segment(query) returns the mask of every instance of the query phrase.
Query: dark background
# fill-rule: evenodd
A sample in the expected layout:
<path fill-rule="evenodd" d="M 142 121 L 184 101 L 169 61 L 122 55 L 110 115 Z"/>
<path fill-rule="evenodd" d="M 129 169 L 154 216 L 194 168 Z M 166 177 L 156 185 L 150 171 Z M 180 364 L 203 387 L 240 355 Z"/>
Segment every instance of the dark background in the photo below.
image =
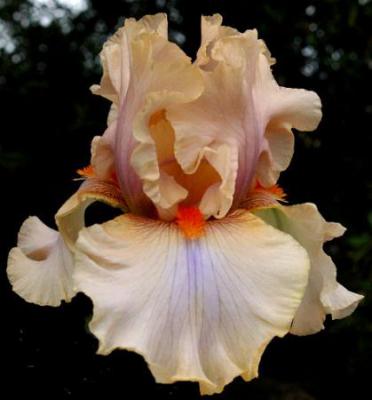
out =
<path fill-rule="evenodd" d="M 89 163 L 89 147 L 92 136 L 103 133 L 109 104 L 104 99 L 91 95 L 88 89 L 91 84 L 99 82 L 101 72 L 97 56 L 103 43 L 127 17 L 138 17 L 159 11 L 168 12 L 171 39 L 179 43 L 190 56 L 195 56 L 200 40 L 200 16 L 220 12 L 226 24 L 242 30 L 256 27 L 277 61 L 273 74 L 282 85 L 316 90 L 323 102 L 324 117 L 316 133 L 296 134 L 296 152 L 290 168 L 282 175 L 281 182 L 288 194 L 291 203 L 310 201 L 316 203 L 326 219 L 338 221 L 349 228 L 344 237 L 326 246 L 338 265 L 339 280 L 351 290 L 365 294 L 366 298 L 352 317 L 339 321 L 326 320 L 327 329 L 319 334 L 302 338 L 291 336 L 272 342 L 263 356 L 259 378 L 249 383 L 236 379 L 217 399 L 251 399 L 300 400 L 342 398 L 362 399 L 371 397 L 372 313 L 372 237 L 371 122 L 372 106 L 370 93 L 372 4 L 369 0 L 288 1 L 283 0 L 249 1 L 218 0 L 210 1 L 174 0 L 167 1 L 113 0 L 68 1 L 81 7 L 67 8 L 54 0 L 0 0 L 0 157 L 1 209 L 0 230 L 1 282 L 0 295 L 2 344 L 1 349 L 1 398 L 6 399 L 28 398 L 83 399 L 91 396 L 126 399 L 138 398 L 199 399 L 197 384 L 156 385 L 141 356 L 118 350 L 108 357 L 95 356 L 97 341 L 85 330 L 91 311 L 91 302 L 80 294 L 72 302 L 59 308 L 39 307 L 25 302 L 12 292 L 5 273 L 7 252 L 16 242 L 16 234 L 23 220 L 30 215 L 36 215 L 53 227 L 53 215 L 65 199 L 76 189 L 75 170 Z"/>

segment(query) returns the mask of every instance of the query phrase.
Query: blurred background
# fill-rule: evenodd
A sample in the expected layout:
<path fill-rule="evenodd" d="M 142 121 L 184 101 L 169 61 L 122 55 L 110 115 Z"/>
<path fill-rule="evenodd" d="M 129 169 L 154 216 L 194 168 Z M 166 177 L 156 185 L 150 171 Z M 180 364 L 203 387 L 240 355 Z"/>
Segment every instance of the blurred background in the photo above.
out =
<path fill-rule="evenodd" d="M 200 1 L 180 0 L 0 0 L 0 171 L 1 193 L 0 254 L 2 335 L 2 393 L 8 385 L 12 392 L 6 399 L 28 398 L 79 399 L 102 395 L 105 399 L 122 398 L 199 399 L 197 384 L 156 385 L 141 356 L 119 350 L 106 357 L 94 355 L 98 343 L 86 330 L 91 311 L 91 303 L 84 295 L 78 295 L 72 302 L 56 309 L 28 304 L 12 292 L 5 273 L 7 253 L 15 244 L 17 232 L 24 219 L 30 215 L 37 215 L 50 226 L 54 225 L 54 213 L 77 187 L 75 170 L 89 163 L 91 138 L 103 132 L 109 105 L 106 100 L 89 94 L 89 85 L 99 82 L 101 71 L 98 55 L 103 43 L 123 22 L 126 17 L 138 17 L 159 11 L 168 13 L 171 40 L 176 42 L 193 58 L 200 42 L 200 16 L 221 12 L 225 24 L 240 29 L 257 28 L 275 58 L 274 75 L 281 85 L 316 90 L 323 102 L 324 119 L 316 132 L 296 135 L 296 151 L 290 168 L 283 174 L 280 182 L 288 194 L 290 203 L 314 201 L 328 220 L 339 221 L 349 229 L 343 237 L 326 246 L 338 266 L 339 281 L 352 290 L 364 294 L 366 298 L 352 317 L 339 321 L 326 320 L 327 329 L 319 334 L 302 338 L 291 336 L 272 342 L 263 356 L 259 378 L 247 384 L 237 378 L 217 399 L 312 400 L 336 398 L 361 399 L 370 397 L 370 364 L 372 356 L 372 253 L 371 98 L 372 2 L 368 0 L 280 0 L 252 1 L 220 0 Z"/>

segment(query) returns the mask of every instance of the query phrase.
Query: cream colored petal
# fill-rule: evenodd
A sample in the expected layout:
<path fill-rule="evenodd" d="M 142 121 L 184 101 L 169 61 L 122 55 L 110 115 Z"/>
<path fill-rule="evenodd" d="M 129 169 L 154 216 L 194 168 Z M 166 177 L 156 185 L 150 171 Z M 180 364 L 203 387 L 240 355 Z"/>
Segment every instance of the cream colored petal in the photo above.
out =
<path fill-rule="evenodd" d="M 14 291 L 27 301 L 42 305 L 58 306 L 62 300 L 69 301 L 74 294 L 72 278 L 73 263 L 72 254 L 75 250 L 75 243 L 79 231 L 84 225 L 84 216 L 86 208 L 94 201 L 103 201 L 112 206 L 126 209 L 126 204 L 122 197 L 120 190 L 113 180 L 109 181 L 98 178 L 89 178 L 81 186 L 77 193 L 67 200 L 56 215 L 56 220 L 60 233 L 47 227 L 37 217 L 31 217 L 24 222 L 19 233 L 18 246 L 12 249 L 9 255 L 7 272 Z M 93 165 L 97 175 L 112 177 L 112 157 L 103 137 L 93 139 L 92 148 L 93 158 L 98 164 Z"/>
<path fill-rule="evenodd" d="M 114 152 L 116 173 L 122 190 L 132 212 L 144 215 L 153 215 L 154 203 L 156 208 L 167 215 L 185 196 L 185 190 L 165 172 L 161 173 L 156 155 L 156 144 L 151 136 L 149 125 L 152 114 L 160 111 L 170 104 L 182 104 L 199 96 L 202 90 L 202 81 L 197 67 L 192 65 L 190 59 L 174 44 L 167 41 L 167 19 L 165 14 L 158 14 L 154 16 L 147 16 L 139 20 L 127 19 L 124 26 L 106 43 L 101 55 L 104 72 L 100 87 L 95 87 L 95 92 L 108 98 L 114 102 L 108 118 L 109 127 L 103 136 Z M 162 189 L 167 186 L 167 193 Z"/>
<path fill-rule="evenodd" d="M 108 126 L 112 123 L 117 120 L 118 114 L 118 108 L 117 104 L 113 103 L 110 108 L 109 113 L 107 119 L 107 124 Z"/>
<path fill-rule="evenodd" d="M 324 242 L 342 235 L 345 229 L 339 224 L 326 222 L 314 205 L 310 203 L 292 206 L 282 206 L 268 210 L 260 211 L 255 213 L 266 221 L 281 230 L 293 236 L 308 252 L 311 262 L 311 267 L 308 284 L 304 298 L 297 312 L 292 325 L 291 332 L 298 335 L 314 334 L 324 328 L 323 324 L 326 314 L 331 314 L 333 318 L 342 318 L 351 314 L 363 297 L 346 289 L 336 281 L 336 268 L 331 258 L 322 249 Z"/>
<path fill-rule="evenodd" d="M 146 16 L 137 21 L 132 18 L 126 19 L 124 27 L 120 28 L 104 45 L 100 56 L 103 69 L 103 76 L 99 85 L 93 85 L 91 89 L 93 93 L 104 97 L 118 105 L 121 99 L 126 95 L 128 88 L 131 74 L 130 61 L 130 46 L 132 41 L 142 34 L 153 33 L 167 39 L 167 18 L 166 14 L 157 14 L 150 16 Z"/>
<path fill-rule="evenodd" d="M 36 217 L 29 217 L 21 227 L 18 238 L 18 246 L 12 249 L 9 254 L 7 272 L 14 291 L 27 301 L 42 305 L 58 306 L 62 300 L 69 301 L 74 294 L 72 278 L 73 264 L 72 253 L 76 250 L 75 243 L 79 232 L 85 224 L 84 214 L 87 207 L 95 201 L 103 201 L 112 206 L 125 209 L 126 205 L 117 186 L 113 182 L 109 182 L 96 178 L 89 178 L 81 186 L 78 191 L 65 202 L 56 215 L 56 222 L 59 228 L 59 232 L 47 227 Z"/>
<path fill-rule="evenodd" d="M 258 160 L 256 172 L 256 176 L 258 180 L 263 187 L 269 187 L 275 184 L 279 178 L 280 172 L 285 170 L 289 165 L 293 155 L 294 149 L 294 136 L 291 131 L 291 127 L 287 125 L 281 127 L 274 124 L 272 124 L 266 127 L 265 136 L 265 141 L 263 150 Z"/>
<path fill-rule="evenodd" d="M 221 26 L 222 20 L 220 15 L 202 18 L 202 42 L 196 63 L 202 70 L 205 86 L 202 96 L 193 102 L 181 107 L 172 107 L 166 112 L 175 132 L 175 148 L 177 160 L 185 171 L 192 169 L 201 160 L 206 148 L 223 143 L 231 148 L 234 155 L 237 151 L 237 158 L 226 159 L 226 167 L 231 171 L 227 175 L 236 183 L 228 185 L 232 192 L 228 197 L 233 198 L 232 207 L 238 207 L 245 198 L 255 178 L 265 187 L 272 186 L 277 180 L 281 171 L 287 168 L 293 153 L 293 136 L 290 129 L 309 130 L 315 129 L 321 117 L 319 97 L 315 93 L 303 90 L 283 88 L 276 83 L 271 71 L 272 59 L 264 42 L 258 39 L 255 29 L 240 33 L 233 29 Z M 223 196 L 217 185 L 212 185 L 205 198 L 218 198 L 214 205 L 209 207 L 211 209 L 218 204 Z M 218 218 L 223 217 L 226 212 L 218 209 L 211 214 Z"/>
<path fill-rule="evenodd" d="M 66 201 L 58 211 L 55 217 L 58 228 L 66 244 L 72 252 L 75 251 L 75 243 L 77 239 L 79 231 L 85 226 L 85 212 L 89 205 L 96 201 L 92 198 L 86 198 L 82 199 L 77 192 Z"/>
<path fill-rule="evenodd" d="M 129 18 L 125 20 L 125 27 L 129 34 L 131 39 L 147 33 L 155 33 L 159 35 L 164 39 L 168 39 L 168 29 L 167 14 L 163 13 L 159 13 L 152 15 L 147 15 L 143 17 L 138 21 L 133 18 Z"/>
<path fill-rule="evenodd" d="M 265 140 L 264 144 L 257 168 L 257 176 L 261 184 L 268 187 L 275 184 L 281 172 L 287 168 L 293 155 L 293 139 L 292 128 L 302 131 L 311 131 L 317 128 L 322 115 L 321 110 L 321 103 L 319 97 L 316 93 L 302 89 L 292 89 L 279 86 L 273 77 L 270 66 L 270 63 L 265 55 L 261 54 L 258 61 L 254 92 L 255 104 L 257 104 L 257 111 L 261 114 L 261 118 L 265 121 Z"/>
<path fill-rule="evenodd" d="M 228 212 L 232 204 L 235 185 L 236 172 L 238 163 L 238 152 L 235 147 L 231 147 L 225 144 L 215 144 L 205 148 L 203 156 L 216 171 L 219 175 L 221 179 L 220 182 L 212 184 L 205 192 L 200 202 L 199 207 L 200 210 L 207 220 L 211 216 L 218 218 L 224 217 Z"/>
<path fill-rule="evenodd" d="M 72 256 L 58 232 L 46 226 L 36 217 L 29 217 L 23 224 L 18 235 L 18 242 L 17 247 L 13 248 L 9 254 L 7 272 L 9 279 L 14 291 L 20 296 L 27 301 L 41 305 L 58 306 L 62 300 L 66 301 L 70 301 L 74 294 L 72 278 L 73 264 Z"/>
<path fill-rule="evenodd" d="M 240 48 L 245 45 L 247 50 L 246 58 L 250 60 L 248 65 L 242 66 L 239 62 L 233 65 L 226 62 L 221 62 L 211 71 L 202 71 L 205 87 L 203 94 L 196 101 L 180 106 L 172 106 L 167 109 L 167 116 L 173 127 L 175 134 L 175 157 L 185 172 L 190 173 L 195 170 L 209 149 L 230 149 L 228 153 L 224 150 L 219 159 L 225 158 L 223 165 L 219 163 L 212 165 L 217 169 L 225 169 L 218 189 L 216 185 L 211 190 L 215 191 L 216 201 L 211 210 L 214 217 L 221 218 L 228 212 L 233 202 L 234 196 L 241 198 L 245 196 L 255 174 L 256 165 L 263 140 L 252 99 L 252 93 L 250 89 L 254 75 L 255 60 L 259 51 L 259 45 L 248 47 L 249 38 L 242 37 L 231 39 L 241 41 L 235 45 Z"/>
<path fill-rule="evenodd" d="M 114 156 L 111 144 L 107 136 L 97 136 L 93 138 L 91 146 L 91 164 L 95 173 L 96 177 L 104 180 L 108 180 L 112 179 L 115 173 L 115 163 Z"/>
<path fill-rule="evenodd" d="M 227 36 L 240 35 L 240 33 L 235 29 L 228 27 L 222 25 L 222 16 L 219 14 L 215 14 L 211 16 L 202 16 L 201 21 L 201 44 L 199 49 L 197 53 L 197 57 L 196 62 L 199 66 L 205 69 L 210 69 L 214 67 L 215 63 L 212 58 L 210 53 L 216 41 L 221 38 Z"/>
<path fill-rule="evenodd" d="M 214 217 L 221 218 L 233 207 L 238 207 L 245 198 L 257 173 L 257 164 L 262 153 L 266 153 L 268 148 L 265 131 L 268 120 L 261 110 L 261 98 L 256 96 L 260 80 L 258 65 L 260 58 L 264 57 L 269 66 L 273 63 L 265 44 L 258 38 L 255 29 L 240 33 L 233 29 L 221 26 L 222 18 L 218 15 L 202 19 L 202 44 L 198 54 L 197 64 L 202 67 L 205 89 L 201 97 L 183 107 L 172 107 L 167 111 L 167 115 L 175 131 L 175 149 L 177 160 L 185 171 L 193 170 L 208 148 L 224 145 L 230 147 L 230 156 L 225 158 L 224 167 L 225 171 L 219 187 L 215 184 L 206 191 L 203 205 L 207 205 L 207 199 L 216 199 L 208 208 Z M 290 158 L 291 154 L 287 148 L 288 136 L 283 137 L 285 143 L 274 137 L 274 143 L 279 142 L 278 154 Z M 276 166 L 280 166 L 285 162 L 279 159 Z M 271 158 L 266 163 L 271 171 Z"/>
<path fill-rule="evenodd" d="M 220 39 L 232 37 L 236 38 L 243 37 L 251 37 L 255 42 L 257 39 L 257 32 L 255 29 L 246 31 L 242 33 L 235 29 L 227 26 L 222 26 L 222 16 L 219 14 L 215 14 L 211 16 L 202 16 L 201 25 L 201 45 L 198 51 L 196 62 L 203 70 L 211 70 L 217 65 L 216 61 L 218 61 L 218 55 L 216 58 L 215 48 L 218 48 Z M 275 59 L 272 57 L 263 40 L 257 40 L 261 50 L 260 51 L 267 59 L 267 60 L 271 66 L 275 63 Z"/>
<path fill-rule="evenodd" d="M 163 208 L 172 207 L 168 199 L 163 198 L 161 191 L 161 176 L 157 154 L 156 143 L 150 132 L 150 122 L 153 114 L 165 109 L 172 104 L 183 104 L 194 99 L 199 96 L 202 90 L 202 81 L 198 68 L 192 65 L 189 58 L 175 45 L 158 36 L 150 35 L 143 35 L 132 46 L 131 62 L 134 73 L 131 80 L 126 101 L 119 112 L 118 127 L 116 134 L 116 161 L 117 171 L 121 187 L 130 209 L 137 213 L 143 213 L 147 208 L 149 199 L 157 206 Z M 174 194 L 170 196 L 176 201 L 181 201 L 184 194 L 174 183 L 174 193 L 181 193 L 177 200 Z M 140 197 L 144 192 L 147 197 Z"/>
<path fill-rule="evenodd" d="M 78 288 L 92 299 L 95 308 L 89 328 L 99 340 L 99 354 L 108 354 L 116 348 L 123 348 L 137 352 L 144 357 L 157 381 L 163 383 L 185 380 L 199 382 L 202 395 L 221 392 L 223 387 L 240 374 L 247 380 L 257 377 L 260 358 L 266 346 L 273 337 L 285 335 L 288 331 L 295 312 L 302 299 L 308 276 L 309 261 L 303 248 L 289 236 L 271 227 L 248 212 L 239 211 L 223 220 L 208 223 L 203 237 L 192 240 L 186 239 L 175 224 L 140 218 L 128 214 L 102 225 L 95 225 L 82 231 L 77 242 L 76 271 L 74 278 Z"/>
<path fill-rule="evenodd" d="M 89 178 L 80 186 L 79 190 L 70 197 L 62 206 L 58 211 L 55 217 L 56 223 L 61 234 L 67 246 L 73 251 L 75 251 L 75 245 L 79 232 L 85 225 L 85 211 L 90 205 L 96 201 L 99 201 L 107 204 L 113 207 L 123 209 L 121 210 L 126 211 L 127 207 L 125 202 L 118 187 L 115 183 L 106 181 L 96 178 Z"/>
<path fill-rule="evenodd" d="M 124 29 L 120 29 L 116 34 L 105 43 L 101 52 L 100 57 L 103 70 L 103 75 L 99 85 L 96 84 L 91 86 L 91 90 L 93 94 L 102 96 L 115 104 L 119 104 L 121 95 L 125 95 L 128 88 L 129 80 L 129 65 L 128 61 L 124 61 L 129 54 L 127 34 Z"/>

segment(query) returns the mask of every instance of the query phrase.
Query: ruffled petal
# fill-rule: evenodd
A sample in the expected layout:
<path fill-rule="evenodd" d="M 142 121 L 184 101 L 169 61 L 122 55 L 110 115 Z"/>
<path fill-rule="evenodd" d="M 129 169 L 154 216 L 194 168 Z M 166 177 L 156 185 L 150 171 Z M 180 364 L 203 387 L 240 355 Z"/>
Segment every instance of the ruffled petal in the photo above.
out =
<path fill-rule="evenodd" d="M 191 65 L 191 61 L 178 47 L 167 40 L 167 14 L 158 14 L 151 16 L 146 16 L 139 20 L 126 19 L 125 24 L 105 45 L 101 53 L 101 59 L 104 71 L 100 85 L 93 85 L 92 91 L 105 97 L 113 102 L 108 118 L 108 127 L 100 143 L 106 141 L 105 145 L 115 156 L 115 169 L 124 195 L 132 212 L 148 215 L 153 215 L 151 200 L 161 209 L 174 206 L 164 196 L 163 186 L 175 191 L 169 199 L 180 201 L 184 193 L 174 180 L 170 179 L 165 172 L 161 172 L 157 163 L 156 154 L 157 143 L 151 137 L 149 123 L 152 114 L 159 111 L 170 103 L 180 103 L 196 97 L 202 89 L 202 85 L 197 68 Z M 92 162 L 97 170 L 106 168 L 105 159 L 93 155 Z"/>
<path fill-rule="evenodd" d="M 221 38 L 240 34 L 236 29 L 226 26 L 222 26 L 222 22 L 223 18 L 220 14 L 215 14 L 212 16 L 202 16 L 201 21 L 201 44 L 199 49 L 197 53 L 197 57 L 196 61 L 197 65 L 204 69 L 210 69 L 214 67 L 215 63 L 211 55 L 211 51 L 216 41 Z"/>
<path fill-rule="evenodd" d="M 41 305 L 58 306 L 62 300 L 69 301 L 75 293 L 73 289 L 72 274 L 74 267 L 72 253 L 76 250 L 75 243 L 79 232 L 85 225 L 85 209 L 95 201 L 101 201 L 118 208 L 125 210 L 126 206 L 118 187 L 115 183 L 96 178 L 89 178 L 82 184 L 77 192 L 66 201 L 55 216 L 59 232 L 46 226 L 36 217 L 30 217 L 23 223 L 18 236 L 18 245 L 9 252 L 7 272 L 14 291 L 26 300 Z"/>
<path fill-rule="evenodd" d="M 204 194 L 206 198 L 202 200 L 202 207 L 208 205 L 208 211 L 202 210 L 207 215 L 212 215 L 217 218 L 223 218 L 230 209 L 239 187 L 245 187 L 245 195 L 255 174 L 255 167 L 259 154 L 261 140 L 251 97 L 251 92 L 244 89 L 252 86 L 251 80 L 254 76 L 251 69 L 255 64 L 259 48 L 254 46 L 248 46 L 249 37 L 235 37 L 230 40 L 241 40 L 240 46 L 246 46 L 247 52 L 246 57 L 252 65 L 242 66 L 238 61 L 236 65 L 221 61 L 213 70 L 202 71 L 205 87 L 203 94 L 195 101 L 178 107 L 174 106 L 167 109 L 167 116 L 174 129 L 175 135 L 175 155 L 179 164 L 186 173 L 191 173 L 197 169 L 200 162 L 212 155 L 211 150 L 214 154 L 211 164 L 219 173 L 221 178 L 219 183 L 215 184 L 212 189 Z M 212 204 L 208 204 L 207 198 L 217 199 Z M 213 196 L 210 195 L 213 190 Z"/>
<path fill-rule="evenodd" d="M 268 187 L 276 183 L 281 172 L 287 168 L 291 160 L 293 153 L 293 140 L 292 128 L 302 131 L 311 131 L 317 128 L 322 116 L 321 109 L 321 102 L 318 95 L 314 92 L 301 89 L 292 89 L 279 86 L 275 80 L 272 74 L 269 60 L 264 54 L 260 54 L 258 61 L 254 94 L 257 111 L 265 122 L 265 131 L 264 142 L 257 168 L 257 177 L 261 184 Z"/>
<path fill-rule="evenodd" d="M 175 180 L 173 184 L 174 194 L 171 195 L 172 203 L 164 197 L 164 193 L 161 189 L 163 176 L 167 179 L 167 172 L 161 173 L 157 156 L 157 150 L 160 143 L 155 141 L 151 132 L 150 125 L 152 116 L 171 105 L 178 104 L 183 104 L 198 97 L 202 90 L 202 81 L 198 68 L 192 65 L 190 59 L 175 45 L 156 35 L 143 35 L 132 43 L 131 65 L 136 72 L 131 79 L 127 97 L 119 112 L 118 127 L 116 134 L 116 164 L 119 181 L 125 197 L 131 210 L 137 213 L 146 214 L 145 210 L 149 208 L 149 198 L 158 208 L 170 208 L 185 197 L 185 193 L 181 189 Z M 171 183 L 168 178 L 167 184 Z"/>
<path fill-rule="evenodd" d="M 85 225 L 85 211 L 90 205 L 96 201 L 99 201 L 107 204 L 113 207 L 122 209 L 124 211 L 128 210 L 119 188 L 114 182 L 107 181 L 97 178 L 88 178 L 81 186 L 78 191 L 71 196 L 62 206 L 58 211 L 55 217 L 59 231 L 68 247 L 73 251 L 75 251 L 75 245 L 79 232 Z"/>
<path fill-rule="evenodd" d="M 309 261 L 305 250 L 288 235 L 276 230 L 248 212 L 239 211 L 221 221 L 211 221 L 206 226 L 204 236 L 191 240 L 185 238 L 176 224 L 141 218 L 128 214 L 101 225 L 95 225 L 82 231 L 77 242 L 76 268 L 74 278 L 78 288 L 92 298 L 94 309 L 90 329 L 99 340 L 99 354 L 107 354 L 116 348 L 125 348 L 143 355 L 157 381 L 163 383 L 185 380 L 198 381 L 203 395 L 221 392 L 224 386 L 240 374 L 246 381 L 257 376 L 259 362 L 264 349 L 273 337 L 285 335 L 288 331 L 295 312 L 301 301 L 308 277 Z"/>
<path fill-rule="evenodd" d="M 138 21 L 132 18 L 126 19 L 125 26 L 121 28 L 105 43 L 101 52 L 100 57 L 103 69 L 103 74 L 100 85 L 94 85 L 90 88 L 94 94 L 103 96 L 118 106 L 121 97 L 125 96 L 128 89 L 130 77 L 130 41 L 142 34 L 151 33 L 155 33 L 166 39 L 168 38 L 167 27 L 167 18 L 166 14 L 161 13 L 150 16 L 146 16 Z"/>
<path fill-rule="evenodd" d="M 351 314 L 363 298 L 363 296 L 349 291 L 336 281 L 336 268 L 332 260 L 322 249 L 324 242 L 343 235 L 345 229 L 339 224 L 326 222 L 319 212 L 314 204 L 308 203 L 294 206 L 281 206 L 267 210 L 259 211 L 256 214 L 272 225 L 294 237 L 308 252 L 311 262 L 311 267 L 308 285 L 302 302 L 295 316 L 291 330 L 292 334 L 303 335 L 315 333 L 324 328 L 323 324 L 326 314 L 331 314 L 333 319 L 343 318 Z"/>
<path fill-rule="evenodd" d="M 221 218 L 233 207 L 240 207 L 252 185 L 254 178 L 258 179 L 261 185 L 267 187 L 274 185 L 281 171 L 287 168 L 293 153 L 293 137 L 291 129 L 308 130 L 315 129 L 321 117 L 319 97 L 315 93 L 303 90 L 280 87 L 274 79 L 270 67 L 274 62 L 264 42 L 258 39 L 256 30 L 249 30 L 243 33 L 221 25 L 223 18 L 219 15 L 202 18 L 202 42 L 196 63 L 201 68 L 205 86 L 203 94 L 196 101 L 180 106 L 171 107 L 166 113 L 175 131 L 175 149 L 177 161 L 187 173 L 196 166 L 208 148 L 223 144 L 230 147 L 230 156 L 225 159 L 225 174 L 221 178 L 219 186 L 215 184 L 206 195 L 203 205 L 207 203 L 207 199 L 216 198 L 215 202 L 208 207 L 214 217 Z"/>
<path fill-rule="evenodd" d="M 73 261 L 71 253 L 60 236 L 58 232 L 46 226 L 36 217 L 29 217 L 23 224 L 19 232 L 17 247 L 13 248 L 9 254 L 7 272 L 9 279 L 14 291 L 20 296 L 27 301 L 41 305 L 58 306 L 62 300 L 66 301 L 70 301 L 74 294 L 72 279 Z"/>

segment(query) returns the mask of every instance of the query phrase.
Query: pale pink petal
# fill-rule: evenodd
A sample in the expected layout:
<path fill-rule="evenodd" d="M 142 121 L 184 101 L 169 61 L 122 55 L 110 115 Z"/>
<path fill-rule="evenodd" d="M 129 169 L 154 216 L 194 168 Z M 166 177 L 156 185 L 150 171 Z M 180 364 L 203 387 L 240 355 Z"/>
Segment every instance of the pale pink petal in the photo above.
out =
<path fill-rule="evenodd" d="M 57 231 L 49 228 L 45 225 L 36 217 L 29 217 L 23 224 L 19 232 L 17 246 L 10 251 L 8 261 L 7 273 L 13 289 L 16 293 L 27 301 L 41 305 L 58 306 L 62 300 L 69 302 L 75 293 L 73 289 L 72 274 L 74 266 L 71 252 L 66 246 L 63 240 Z"/>
<path fill-rule="evenodd" d="M 314 204 L 307 203 L 293 206 L 282 206 L 257 212 L 259 216 L 279 229 L 293 236 L 308 252 L 311 262 L 311 266 L 308 285 L 302 302 L 297 312 L 292 325 L 291 332 L 298 335 L 305 335 L 315 333 L 324 328 L 323 323 L 327 314 L 331 314 L 334 319 L 343 318 L 351 314 L 355 309 L 364 296 L 349 291 L 336 281 L 336 268 L 332 260 L 322 249 L 324 242 L 342 235 L 345 229 L 339 224 L 326 222 L 319 212 Z"/>
<path fill-rule="evenodd" d="M 89 328 L 99 340 L 99 354 L 107 354 L 117 348 L 132 350 L 144 356 L 157 381 L 163 383 L 184 380 L 198 381 L 203 395 L 221 392 L 224 386 L 240 374 L 248 381 L 257 376 L 259 362 L 264 349 L 273 337 L 285 335 L 288 331 L 295 312 L 302 299 L 308 276 L 309 261 L 303 248 L 288 235 L 276 230 L 248 212 L 240 211 L 222 220 L 208 223 L 203 237 L 192 240 L 186 239 L 175 224 L 141 218 L 128 214 L 104 224 L 84 229 L 78 238 L 77 266 L 74 278 L 79 289 L 92 298 L 95 312 Z"/>

